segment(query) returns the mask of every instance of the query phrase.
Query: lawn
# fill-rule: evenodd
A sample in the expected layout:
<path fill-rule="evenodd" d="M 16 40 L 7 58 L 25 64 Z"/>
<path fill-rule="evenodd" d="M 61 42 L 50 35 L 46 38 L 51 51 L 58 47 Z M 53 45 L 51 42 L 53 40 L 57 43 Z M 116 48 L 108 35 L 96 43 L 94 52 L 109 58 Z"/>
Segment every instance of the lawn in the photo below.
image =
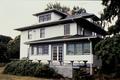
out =
<path fill-rule="evenodd" d="M 52 79 L 47 79 L 39 78 L 31 77 L 21 76 L 17 76 L 13 75 L 5 74 L 2 73 L 4 69 L 4 67 L 0 67 L 0 80 L 54 80 Z"/>

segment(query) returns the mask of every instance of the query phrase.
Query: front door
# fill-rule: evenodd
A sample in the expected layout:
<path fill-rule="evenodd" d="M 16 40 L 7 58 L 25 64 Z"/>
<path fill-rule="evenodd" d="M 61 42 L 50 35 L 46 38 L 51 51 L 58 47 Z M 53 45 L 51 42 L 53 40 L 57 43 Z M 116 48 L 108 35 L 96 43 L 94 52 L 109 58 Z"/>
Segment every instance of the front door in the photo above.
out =
<path fill-rule="evenodd" d="M 59 45 L 55 44 L 57 45 L 52 45 L 52 61 L 63 61 L 63 45 Z"/>

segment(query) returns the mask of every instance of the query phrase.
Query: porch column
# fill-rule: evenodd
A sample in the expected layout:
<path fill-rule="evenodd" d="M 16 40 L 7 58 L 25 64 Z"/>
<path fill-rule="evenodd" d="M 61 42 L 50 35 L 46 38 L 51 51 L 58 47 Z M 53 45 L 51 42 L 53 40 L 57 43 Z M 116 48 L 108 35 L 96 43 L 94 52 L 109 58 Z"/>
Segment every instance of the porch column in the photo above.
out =
<path fill-rule="evenodd" d="M 66 54 L 66 43 L 64 43 L 63 46 L 63 63 L 64 63 L 66 59 L 65 60 Z"/>
<path fill-rule="evenodd" d="M 48 51 L 49 55 L 49 60 L 52 60 L 52 49 L 51 51 L 52 47 L 51 49 L 51 44 L 49 44 L 49 53 Z"/>
<path fill-rule="evenodd" d="M 92 41 L 90 40 L 89 39 L 90 43 L 90 53 L 91 57 L 90 70 L 90 75 L 94 74 L 93 73 L 93 68 L 92 63 L 93 65 L 93 60 L 92 47 Z"/>
<path fill-rule="evenodd" d="M 29 60 L 31 53 L 31 48 L 29 44 L 28 48 L 28 52 L 27 57 Z"/>

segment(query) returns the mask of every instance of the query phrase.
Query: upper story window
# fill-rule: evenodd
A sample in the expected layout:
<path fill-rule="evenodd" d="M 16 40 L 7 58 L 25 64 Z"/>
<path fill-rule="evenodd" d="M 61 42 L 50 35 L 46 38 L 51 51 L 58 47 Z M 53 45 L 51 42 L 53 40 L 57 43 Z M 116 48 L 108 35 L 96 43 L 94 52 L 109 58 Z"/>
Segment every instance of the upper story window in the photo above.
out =
<path fill-rule="evenodd" d="M 87 36 L 92 36 L 92 31 L 87 31 L 89 30 L 84 29 L 84 35 Z"/>
<path fill-rule="evenodd" d="M 78 25 L 77 28 L 77 34 L 82 35 L 83 35 L 83 31 L 84 29 Z"/>
<path fill-rule="evenodd" d="M 32 39 L 32 30 L 28 30 L 28 39 Z"/>
<path fill-rule="evenodd" d="M 65 24 L 64 27 L 64 35 L 69 35 L 70 33 L 70 24 Z"/>
<path fill-rule="evenodd" d="M 46 21 L 51 20 L 51 14 L 47 14 L 39 16 L 39 22 L 43 22 Z"/>
<path fill-rule="evenodd" d="M 45 28 L 40 28 L 40 38 L 44 38 L 45 36 Z"/>

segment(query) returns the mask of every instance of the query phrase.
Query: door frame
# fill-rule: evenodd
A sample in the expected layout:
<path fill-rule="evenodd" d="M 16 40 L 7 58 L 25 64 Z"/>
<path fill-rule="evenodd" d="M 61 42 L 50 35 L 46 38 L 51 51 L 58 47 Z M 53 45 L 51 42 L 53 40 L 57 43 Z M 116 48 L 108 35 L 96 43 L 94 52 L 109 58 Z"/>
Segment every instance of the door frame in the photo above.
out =
<path fill-rule="evenodd" d="M 59 46 L 62 46 L 62 62 L 64 59 L 64 45 L 62 44 L 51 44 L 51 58 L 52 62 L 59 62 Z M 53 46 L 56 46 L 57 48 L 57 60 L 53 60 Z"/>

